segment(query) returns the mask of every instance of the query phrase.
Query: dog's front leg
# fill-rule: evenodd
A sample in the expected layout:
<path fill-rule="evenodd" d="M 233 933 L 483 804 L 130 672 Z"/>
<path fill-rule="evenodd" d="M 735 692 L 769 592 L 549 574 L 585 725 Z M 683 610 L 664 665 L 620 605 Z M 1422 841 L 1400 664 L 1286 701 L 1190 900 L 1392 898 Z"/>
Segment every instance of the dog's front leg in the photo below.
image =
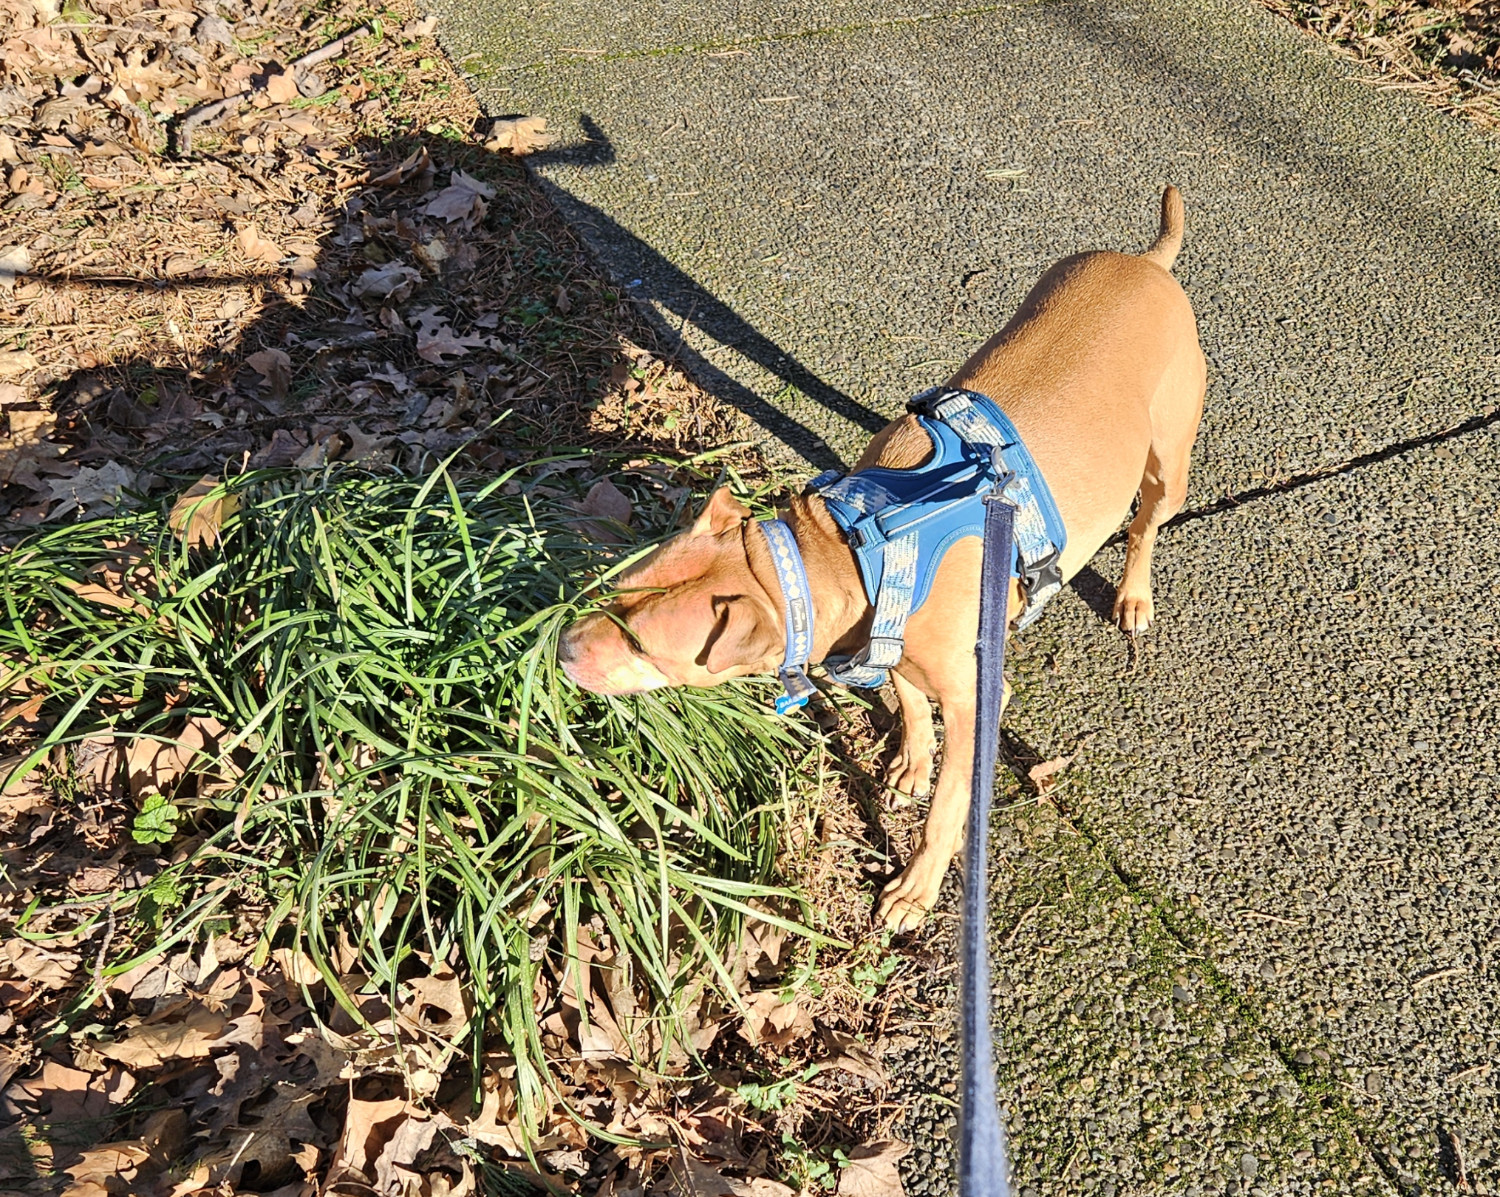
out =
<path fill-rule="evenodd" d="M 926 795 L 930 788 L 930 779 L 937 746 L 933 724 L 930 700 L 920 688 L 894 671 L 891 677 L 900 707 L 901 737 L 899 750 L 885 773 L 887 784 L 900 795 L 911 797 Z"/>
<path fill-rule="evenodd" d="M 947 868 L 961 844 L 969 806 L 973 764 L 975 707 L 972 691 L 959 698 L 940 698 L 945 730 L 943 759 L 930 809 L 914 854 L 899 876 L 885 886 L 876 915 L 892 931 L 916 929 L 935 903 Z"/>
<path fill-rule="evenodd" d="M 903 872 L 884 888 L 876 915 L 892 932 L 915 929 L 934 905 L 948 867 L 963 841 L 970 802 L 974 756 L 975 702 L 972 688 L 957 698 L 940 696 L 945 732 L 942 763 L 929 812 L 915 852 Z M 1003 684 L 1001 714 L 1009 703 L 1012 690 L 1007 679 Z"/>

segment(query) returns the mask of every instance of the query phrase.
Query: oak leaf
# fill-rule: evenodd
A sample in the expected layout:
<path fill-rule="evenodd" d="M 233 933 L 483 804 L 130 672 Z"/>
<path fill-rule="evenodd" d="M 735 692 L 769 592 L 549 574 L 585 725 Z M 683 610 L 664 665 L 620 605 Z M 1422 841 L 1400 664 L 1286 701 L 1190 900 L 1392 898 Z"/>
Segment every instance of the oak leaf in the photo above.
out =
<path fill-rule="evenodd" d="M 519 156 L 525 155 L 550 146 L 555 138 L 546 131 L 547 122 L 545 117 L 527 116 L 497 120 L 492 125 L 484 147 L 491 152 L 506 151 Z"/>
<path fill-rule="evenodd" d="M 836 1192 L 839 1197 L 905 1197 L 897 1164 L 909 1149 L 909 1145 L 893 1140 L 874 1143 L 855 1148 L 850 1153 L 850 1162 L 840 1173 Z"/>

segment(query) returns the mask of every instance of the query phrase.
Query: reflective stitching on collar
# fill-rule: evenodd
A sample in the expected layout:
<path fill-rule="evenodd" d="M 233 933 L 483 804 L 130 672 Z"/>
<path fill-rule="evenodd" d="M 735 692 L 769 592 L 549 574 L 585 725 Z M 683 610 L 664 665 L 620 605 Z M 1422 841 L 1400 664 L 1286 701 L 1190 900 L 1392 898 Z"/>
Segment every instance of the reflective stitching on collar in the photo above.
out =
<path fill-rule="evenodd" d="M 772 561 L 782 593 L 784 622 L 786 627 L 784 659 L 778 674 L 786 693 L 775 701 L 778 714 L 786 714 L 805 704 L 816 690 L 805 673 L 812 649 L 814 622 L 813 601 L 802 558 L 793 533 L 784 521 L 776 519 L 758 522 L 770 547 Z"/>

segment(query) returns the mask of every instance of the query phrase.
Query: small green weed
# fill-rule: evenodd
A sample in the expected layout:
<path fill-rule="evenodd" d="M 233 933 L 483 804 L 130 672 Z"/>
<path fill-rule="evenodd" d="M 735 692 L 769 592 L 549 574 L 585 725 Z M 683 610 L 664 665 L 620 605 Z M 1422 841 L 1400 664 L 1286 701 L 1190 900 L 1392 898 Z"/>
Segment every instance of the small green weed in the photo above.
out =
<path fill-rule="evenodd" d="M 132 823 L 132 839 L 142 844 L 166 843 L 176 836 L 179 812 L 166 797 L 159 793 L 151 793 L 146 796 L 139 812 Z"/>
<path fill-rule="evenodd" d="M 781 1145 L 782 1165 L 800 1190 L 806 1191 L 815 1187 L 824 1191 L 833 1191 L 837 1188 L 839 1172 L 850 1163 L 849 1156 L 839 1147 L 822 1152 L 808 1150 L 788 1133 L 783 1133 Z"/>
<path fill-rule="evenodd" d="M 764 1084 L 757 1082 L 742 1082 L 737 1089 L 738 1096 L 752 1108 L 762 1112 L 782 1110 L 797 1094 L 802 1084 L 820 1072 L 819 1065 L 811 1065 L 800 1074 Z"/>

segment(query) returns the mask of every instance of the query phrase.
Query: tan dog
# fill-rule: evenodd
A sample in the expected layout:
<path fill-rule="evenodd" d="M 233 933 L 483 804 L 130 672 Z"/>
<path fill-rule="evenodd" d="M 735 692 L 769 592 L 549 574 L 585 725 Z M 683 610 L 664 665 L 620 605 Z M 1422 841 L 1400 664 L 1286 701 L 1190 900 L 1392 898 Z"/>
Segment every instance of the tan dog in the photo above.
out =
<path fill-rule="evenodd" d="M 980 348 L 947 385 L 991 396 L 1012 419 L 1048 483 L 1067 530 L 1061 573 L 1070 579 L 1116 530 L 1140 494 L 1113 612 L 1121 629 L 1138 634 L 1154 619 L 1149 563 L 1159 527 L 1181 508 L 1204 397 L 1206 370 L 1189 301 L 1169 271 L 1181 245 L 1184 207 L 1171 186 L 1163 194 L 1160 236 L 1143 256 L 1098 251 L 1070 257 L 1049 268 L 1005 328 Z M 570 678 L 593 693 L 625 694 L 667 686 L 712 686 L 732 677 L 776 672 L 785 646 L 781 591 L 764 534 L 746 508 L 721 487 L 693 524 L 623 576 L 606 614 L 590 614 L 566 630 L 558 656 Z M 972 769 L 981 540 L 970 536 L 949 549 L 936 574 L 930 597 L 906 624 L 904 655 L 891 674 L 904 723 L 900 749 L 888 773 L 889 784 L 906 795 L 926 793 L 936 750 L 929 698 L 939 703 L 946 730 L 945 757 L 919 847 L 906 868 L 882 893 L 878 914 L 893 931 L 917 926 L 931 907 L 964 831 Z M 867 641 L 874 615 L 851 550 L 818 496 L 793 498 L 784 516 L 801 548 L 816 609 L 812 661 L 854 652 Z M 929 459 L 933 442 L 913 416 L 903 417 L 877 434 L 855 467 L 911 468 Z M 1022 596 L 1012 581 L 1009 610 L 1019 614 Z"/>

